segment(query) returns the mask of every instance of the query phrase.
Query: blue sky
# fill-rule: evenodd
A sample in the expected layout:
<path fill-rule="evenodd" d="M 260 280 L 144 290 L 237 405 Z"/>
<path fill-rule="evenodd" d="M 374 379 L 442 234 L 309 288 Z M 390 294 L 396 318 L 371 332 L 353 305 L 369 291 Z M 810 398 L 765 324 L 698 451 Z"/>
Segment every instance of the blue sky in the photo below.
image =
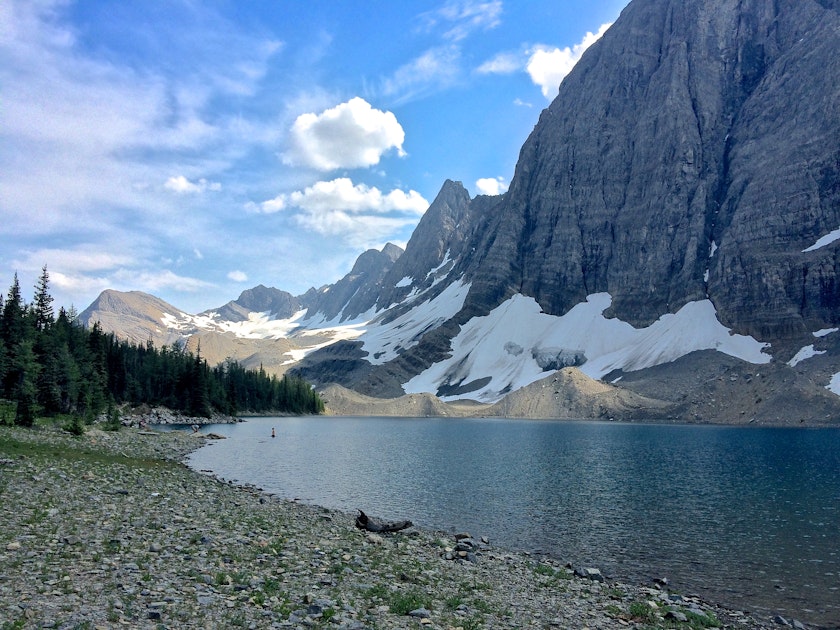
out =
<path fill-rule="evenodd" d="M 3 0 L 0 4 L 0 288 L 5 294 L 16 271 L 27 300 L 44 263 L 48 268 L 56 304 L 84 309 L 104 288 L 147 291 L 191 313 L 222 305 L 258 283 L 298 293 L 339 280 L 363 250 L 393 242 L 402 246 L 446 179 L 461 180 L 471 194 L 504 192 L 512 177 L 519 149 L 580 53 L 617 17 L 628 0 L 579 0 L 299 1 Z"/>

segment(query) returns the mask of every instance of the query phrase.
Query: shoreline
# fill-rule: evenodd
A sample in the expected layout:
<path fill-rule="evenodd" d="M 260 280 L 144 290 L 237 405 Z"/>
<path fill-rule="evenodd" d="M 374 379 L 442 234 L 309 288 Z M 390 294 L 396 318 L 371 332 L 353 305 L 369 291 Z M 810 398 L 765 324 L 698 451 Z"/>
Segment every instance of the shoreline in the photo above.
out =
<path fill-rule="evenodd" d="M 516 628 L 525 626 L 567 628 L 713 627 L 755 629 L 778 628 L 780 621 L 730 610 L 693 597 L 668 594 L 665 585 L 628 585 L 577 566 L 578 572 L 550 558 L 495 548 L 490 541 L 457 542 L 450 534 L 414 529 L 394 534 L 365 533 L 354 526 L 355 515 L 280 499 L 251 486 L 240 486 L 188 468 L 185 457 L 208 442 L 202 435 L 175 431 L 153 434 L 125 428 L 115 434 L 93 429 L 78 439 L 54 430 L 30 431 L 5 427 L 0 428 L 0 485 L 4 528 L 0 536 L 0 616 L 25 628 L 74 627 L 87 621 L 94 627 L 203 627 L 207 626 L 381 628 Z"/>

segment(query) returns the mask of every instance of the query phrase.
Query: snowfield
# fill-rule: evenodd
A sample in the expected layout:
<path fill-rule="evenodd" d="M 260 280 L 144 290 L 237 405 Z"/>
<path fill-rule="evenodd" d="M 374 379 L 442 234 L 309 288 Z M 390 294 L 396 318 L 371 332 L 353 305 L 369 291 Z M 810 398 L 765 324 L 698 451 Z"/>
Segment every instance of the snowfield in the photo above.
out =
<path fill-rule="evenodd" d="M 579 364 L 582 371 L 592 378 L 599 379 L 614 370 L 633 371 L 669 362 L 696 350 L 712 349 L 757 364 L 768 363 L 772 357 L 763 351 L 769 346 L 748 336 L 734 335 L 718 321 L 714 307 L 708 300 L 689 303 L 675 314 L 667 314 L 646 328 L 637 329 L 622 320 L 605 318 L 602 313 L 613 301 L 608 293 L 588 295 L 587 300 L 560 317 L 544 314 L 533 298 L 515 295 L 486 316 L 471 319 L 452 341 L 451 358 L 432 366 L 406 383 L 403 388 L 407 393 L 436 392 L 449 387 L 460 387 L 462 392 L 443 399 L 473 398 L 484 402 L 496 402 L 506 394 L 547 376 L 546 367 L 555 369 L 566 365 Z"/>

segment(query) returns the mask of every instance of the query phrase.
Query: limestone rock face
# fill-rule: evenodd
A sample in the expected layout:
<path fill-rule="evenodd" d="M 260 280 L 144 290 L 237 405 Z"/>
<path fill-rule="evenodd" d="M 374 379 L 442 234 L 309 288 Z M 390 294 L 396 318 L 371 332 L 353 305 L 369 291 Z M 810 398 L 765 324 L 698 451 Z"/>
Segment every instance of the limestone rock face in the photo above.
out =
<path fill-rule="evenodd" d="M 237 300 L 232 301 L 221 307 L 213 310 L 221 318 L 228 321 L 242 321 L 247 320 L 250 312 L 269 313 L 278 319 L 285 319 L 290 317 L 301 308 L 301 301 L 290 293 L 261 285 L 242 292 Z"/>
<path fill-rule="evenodd" d="M 78 316 L 80 322 L 89 327 L 98 321 L 104 332 L 119 331 L 119 337 L 137 344 L 144 344 L 150 339 L 158 346 L 172 343 L 179 338 L 179 334 L 171 330 L 162 330 L 161 322 L 166 316 L 176 319 L 181 311 L 174 306 L 154 296 L 139 291 L 123 292 L 105 289 L 97 299 Z"/>
<path fill-rule="evenodd" d="M 840 297 L 836 246 L 802 253 L 820 237 L 840 227 L 840 58 L 840 19 L 837 2 L 799 0 L 635 0 L 600 41 L 591 47 L 568 77 L 522 149 L 510 190 L 494 212 L 475 249 L 486 254 L 470 259 L 467 271 L 474 281 L 471 302 L 485 310 L 516 291 L 536 298 L 546 312 L 560 315 L 592 293 L 606 291 L 613 295 L 613 312 L 635 325 L 645 325 L 691 301 L 711 297 L 724 324 L 761 338 L 793 334 L 837 322 Z"/>
<path fill-rule="evenodd" d="M 402 254 L 404 250 L 389 242 L 382 250 L 370 249 L 359 256 L 350 272 L 336 283 L 318 291 L 311 291 L 302 296 L 302 303 L 308 308 L 310 313 L 320 313 L 328 320 L 339 319 L 344 322 L 370 310 L 377 302 L 385 276 Z"/>

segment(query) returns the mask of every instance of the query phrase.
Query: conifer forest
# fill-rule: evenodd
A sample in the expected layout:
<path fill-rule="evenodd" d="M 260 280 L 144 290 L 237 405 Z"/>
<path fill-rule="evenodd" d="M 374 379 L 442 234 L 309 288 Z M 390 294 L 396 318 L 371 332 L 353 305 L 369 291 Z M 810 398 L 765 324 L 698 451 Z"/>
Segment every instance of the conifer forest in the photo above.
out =
<path fill-rule="evenodd" d="M 55 314 L 49 290 L 49 275 L 45 266 L 36 285 L 32 303 L 25 303 L 16 274 L 5 299 L 0 295 L 0 416 L 0 422 L 32 427 L 37 417 L 67 417 L 88 424 L 103 413 L 113 419 L 117 407 L 123 404 L 161 406 L 192 416 L 209 417 L 215 412 L 230 415 L 246 412 L 308 414 L 323 413 L 323 403 L 312 387 L 301 378 L 289 375 L 269 376 L 262 368 L 250 371 L 231 359 L 211 368 L 201 356 L 200 349 L 194 354 L 177 345 L 155 347 L 152 342 L 138 344 L 119 339 L 112 333 L 104 333 L 98 324 L 87 328 L 78 323 L 74 310 L 61 308 Z"/>

